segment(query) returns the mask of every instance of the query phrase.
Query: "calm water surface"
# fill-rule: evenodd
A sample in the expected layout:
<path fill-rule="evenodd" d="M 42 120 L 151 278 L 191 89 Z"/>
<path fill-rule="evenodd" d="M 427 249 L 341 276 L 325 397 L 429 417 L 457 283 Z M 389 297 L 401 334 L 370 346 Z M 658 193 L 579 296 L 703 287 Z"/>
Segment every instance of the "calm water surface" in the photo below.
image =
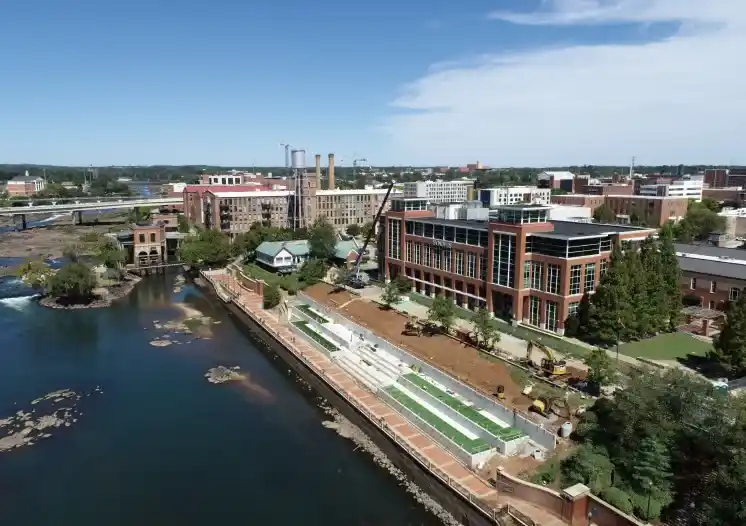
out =
<path fill-rule="evenodd" d="M 18 285 L 6 278 L 0 284 L 0 298 L 0 418 L 11 414 L 37 397 L 60 388 L 89 391 L 100 384 L 105 393 L 81 400 L 82 418 L 70 428 L 58 429 L 52 438 L 32 446 L 0 454 L 0 525 L 197 525 L 226 523 L 259 525 L 392 526 L 440 524 L 437 519 L 415 502 L 392 478 L 349 442 L 321 425 L 324 416 L 315 398 L 304 392 L 280 360 L 272 361 L 238 330 L 221 307 L 211 304 L 193 287 L 173 295 L 169 277 L 144 279 L 132 295 L 110 309 L 67 311 L 47 310 L 20 296 Z M 213 326 L 214 338 L 159 349 L 148 344 L 156 335 L 151 322 L 178 318 L 173 302 L 184 301 L 223 323 Z M 218 365 L 238 365 L 250 376 L 247 384 L 211 385 L 202 377 L 208 368 Z"/>

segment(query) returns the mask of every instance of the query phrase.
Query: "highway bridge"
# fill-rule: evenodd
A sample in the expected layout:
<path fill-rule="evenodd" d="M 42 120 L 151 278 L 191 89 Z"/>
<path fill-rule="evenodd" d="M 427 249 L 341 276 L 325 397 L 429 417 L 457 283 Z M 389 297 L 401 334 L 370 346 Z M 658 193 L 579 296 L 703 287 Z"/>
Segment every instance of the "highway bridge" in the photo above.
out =
<path fill-rule="evenodd" d="M 160 207 L 164 206 L 182 204 L 183 200 L 181 197 L 168 197 L 150 198 L 140 197 L 138 198 L 126 198 L 70 199 L 65 199 L 65 203 L 58 203 L 51 199 L 43 200 L 51 204 L 34 205 L 32 200 L 28 205 L 22 206 L 6 207 L 0 208 L 0 216 L 26 216 L 26 215 L 74 212 L 116 209 L 129 209 L 137 207 Z"/>

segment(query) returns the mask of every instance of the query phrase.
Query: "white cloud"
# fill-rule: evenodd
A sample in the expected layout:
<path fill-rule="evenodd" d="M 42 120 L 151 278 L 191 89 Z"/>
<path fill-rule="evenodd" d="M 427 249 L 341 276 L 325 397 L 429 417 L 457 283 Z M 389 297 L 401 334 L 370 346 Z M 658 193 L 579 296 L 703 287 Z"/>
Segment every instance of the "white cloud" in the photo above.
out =
<path fill-rule="evenodd" d="M 385 129 L 390 139 L 390 154 L 403 161 L 461 163 L 478 160 L 497 166 L 625 163 L 634 154 L 640 163 L 661 164 L 684 162 L 723 163 L 746 163 L 746 58 L 746 0 L 546 0 L 540 12 L 529 14 L 492 13 L 490 17 L 521 24 L 546 25 L 682 22 L 682 30 L 666 40 L 643 44 L 616 44 L 542 48 L 522 53 L 485 56 L 461 65 L 443 64 L 407 87 L 393 105 L 398 111 L 387 119 Z"/>

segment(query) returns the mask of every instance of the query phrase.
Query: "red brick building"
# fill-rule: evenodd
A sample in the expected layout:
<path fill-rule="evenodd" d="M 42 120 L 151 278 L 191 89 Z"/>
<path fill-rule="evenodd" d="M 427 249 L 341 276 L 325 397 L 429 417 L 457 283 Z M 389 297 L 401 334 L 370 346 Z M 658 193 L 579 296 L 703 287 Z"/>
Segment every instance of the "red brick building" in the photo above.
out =
<path fill-rule="evenodd" d="M 709 188 L 721 188 L 729 186 L 728 181 L 728 170 L 726 169 L 716 168 L 718 169 L 706 169 L 704 172 L 704 176 L 703 181 L 705 185 L 709 186 Z"/>
<path fill-rule="evenodd" d="M 685 197 L 636 196 L 624 195 L 625 196 L 607 195 L 605 201 L 607 206 L 621 219 L 630 218 L 635 215 L 647 225 L 659 227 L 670 221 L 678 221 L 686 216 L 689 204 L 689 199 Z"/>
<path fill-rule="evenodd" d="M 46 181 L 41 177 L 29 176 L 27 171 L 26 175 L 14 177 L 7 182 L 7 190 L 9 197 L 28 197 L 33 195 L 42 190 L 46 187 Z"/>
<path fill-rule="evenodd" d="M 432 296 L 443 294 L 462 307 L 473 309 L 485 307 L 498 316 L 513 319 L 563 335 L 565 319 L 576 310 L 584 293 L 594 291 L 600 277 L 606 269 L 613 245 L 621 241 L 639 241 L 656 232 L 652 229 L 561 221 L 548 222 L 548 205 L 511 205 L 499 207 L 495 218 L 488 221 L 441 220 L 428 210 L 426 200 L 415 198 L 395 198 L 384 220 L 382 265 L 386 280 L 405 275 L 412 283 L 413 291 Z"/>
<path fill-rule="evenodd" d="M 605 196 L 601 196 L 584 194 L 565 194 L 563 195 L 552 195 L 551 200 L 552 204 L 570 205 L 577 206 L 582 206 L 590 208 L 592 212 L 605 203 Z"/>
<path fill-rule="evenodd" d="M 676 244 L 675 248 L 682 273 L 681 287 L 683 296 L 691 303 L 695 299 L 699 300 L 699 306 L 710 309 L 725 310 L 728 303 L 736 300 L 746 287 L 746 251 L 737 249 L 721 248 L 703 245 Z"/>

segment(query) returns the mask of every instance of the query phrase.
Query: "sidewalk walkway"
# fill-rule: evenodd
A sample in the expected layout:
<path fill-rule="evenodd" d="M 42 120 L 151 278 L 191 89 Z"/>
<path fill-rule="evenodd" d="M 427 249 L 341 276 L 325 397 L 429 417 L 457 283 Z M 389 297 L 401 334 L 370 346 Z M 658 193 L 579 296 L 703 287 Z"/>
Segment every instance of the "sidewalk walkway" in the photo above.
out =
<path fill-rule="evenodd" d="M 211 280 L 221 283 L 234 294 L 234 303 L 256 321 L 273 333 L 286 347 L 320 375 L 336 390 L 360 409 L 371 416 L 370 420 L 393 438 L 405 449 L 421 460 L 433 473 L 443 478 L 457 491 L 466 495 L 470 494 L 496 510 L 508 504 L 535 520 L 539 526 L 561 526 L 565 524 L 562 520 L 545 510 L 525 501 L 519 500 L 505 493 L 500 493 L 485 481 L 467 469 L 444 449 L 410 423 L 401 415 L 369 391 L 358 385 L 350 375 L 335 363 L 325 354 L 301 339 L 286 326 L 281 324 L 273 314 L 262 309 L 262 298 L 240 286 L 236 280 L 225 274 L 210 275 Z"/>

